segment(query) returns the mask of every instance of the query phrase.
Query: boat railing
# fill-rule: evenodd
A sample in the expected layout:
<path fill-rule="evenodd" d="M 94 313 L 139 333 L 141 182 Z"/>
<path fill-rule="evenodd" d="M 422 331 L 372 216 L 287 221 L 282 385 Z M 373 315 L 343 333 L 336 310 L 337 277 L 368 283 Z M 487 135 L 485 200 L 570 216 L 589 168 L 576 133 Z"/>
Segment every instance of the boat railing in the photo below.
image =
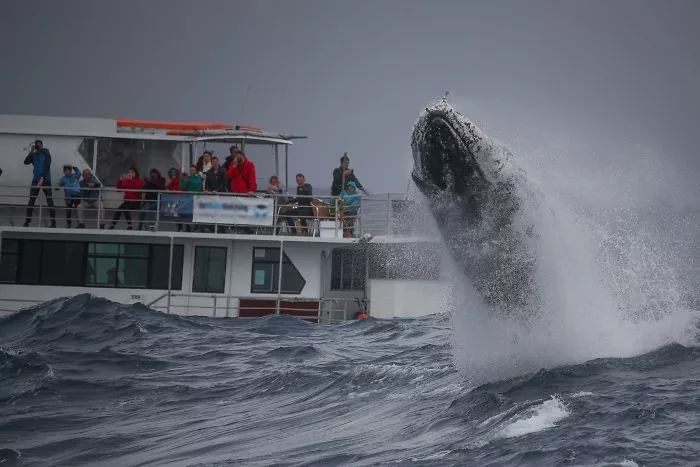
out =
<path fill-rule="evenodd" d="M 155 310 L 182 315 L 201 314 L 213 317 L 233 317 L 254 318 L 271 315 L 286 315 L 321 324 L 334 324 L 354 318 L 357 311 L 357 300 L 348 298 L 300 298 L 279 296 L 271 298 L 243 297 L 231 295 L 201 294 L 166 292 L 145 305 Z M 365 308 L 369 305 L 365 302 L 361 305 Z"/>
<path fill-rule="evenodd" d="M 287 315 L 319 324 L 335 324 L 354 318 L 358 310 L 357 300 L 342 298 L 307 299 L 283 297 L 264 298 L 209 294 L 194 294 L 171 292 L 166 292 L 144 305 L 154 310 L 181 315 L 198 315 L 214 317 L 261 317 L 269 315 Z M 43 303 L 40 299 L 15 299 L 1 297 L 0 302 L 0 317 L 15 313 L 23 309 Z M 362 303 L 363 307 L 367 307 L 367 303 Z"/>
<path fill-rule="evenodd" d="M 256 193 L 249 196 L 224 192 L 191 192 L 136 189 L 119 189 L 111 187 L 83 189 L 78 197 L 67 198 L 62 187 L 10 186 L 2 185 L 0 189 L 0 226 L 15 226 L 30 225 L 48 228 L 53 227 L 161 231 L 175 231 L 209 233 L 238 233 L 264 235 L 295 235 L 332 238 L 359 238 L 365 234 L 386 235 L 401 231 L 397 226 L 396 203 L 407 203 L 405 194 L 382 194 L 360 195 L 353 199 L 335 196 L 306 196 L 291 194 Z M 53 206 L 49 206 L 45 195 L 48 189 Z"/>

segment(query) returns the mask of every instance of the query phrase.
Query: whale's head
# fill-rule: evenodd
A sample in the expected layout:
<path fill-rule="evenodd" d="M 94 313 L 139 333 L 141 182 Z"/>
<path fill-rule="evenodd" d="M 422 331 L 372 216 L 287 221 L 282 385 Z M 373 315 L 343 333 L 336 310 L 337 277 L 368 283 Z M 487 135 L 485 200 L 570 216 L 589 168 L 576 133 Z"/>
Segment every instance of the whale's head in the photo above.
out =
<path fill-rule="evenodd" d="M 412 177 L 419 189 L 426 195 L 443 199 L 447 197 L 465 200 L 477 197 L 491 184 L 483 166 L 484 160 L 483 151 L 487 143 L 478 129 L 467 119 L 453 108 L 444 99 L 437 102 L 423 112 L 414 128 L 412 138 L 412 147 L 414 162 Z"/>

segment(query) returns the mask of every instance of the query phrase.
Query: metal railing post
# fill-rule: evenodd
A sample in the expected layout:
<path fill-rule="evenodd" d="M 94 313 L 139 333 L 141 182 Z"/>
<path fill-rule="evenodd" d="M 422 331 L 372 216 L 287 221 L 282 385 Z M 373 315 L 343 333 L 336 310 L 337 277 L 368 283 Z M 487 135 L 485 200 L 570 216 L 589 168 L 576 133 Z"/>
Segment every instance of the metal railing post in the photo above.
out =
<path fill-rule="evenodd" d="M 160 210 L 161 192 L 159 191 L 157 192 L 156 205 L 156 212 L 155 227 L 155 231 L 159 231 L 159 224 Z"/>
<path fill-rule="evenodd" d="M 340 221 L 340 215 L 339 208 L 338 199 L 337 196 L 334 200 L 335 206 L 335 225 L 334 238 L 338 238 L 338 225 Z"/>
<path fill-rule="evenodd" d="M 213 316 L 211 317 L 216 317 L 217 307 L 217 297 L 215 294 L 213 297 L 214 300 L 213 305 Z"/>
<path fill-rule="evenodd" d="M 280 246 L 278 270 L 278 286 L 276 306 L 276 314 L 279 315 L 280 313 L 280 306 L 282 283 L 283 254 L 283 249 L 284 241 L 280 241 Z"/>
<path fill-rule="evenodd" d="M 100 222 L 101 220 L 101 212 L 104 208 L 102 196 L 102 188 L 100 188 L 99 190 L 98 188 L 97 209 L 97 213 L 96 220 L 97 224 L 97 228 L 98 230 L 101 224 Z"/>
<path fill-rule="evenodd" d="M 174 245 L 174 238 L 171 233 L 170 239 L 169 258 L 168 284 L 167 301 L 167 312 L 170 313 L 171 309 L 171 303 L 172 281 L 173 255 Z"/>
<path fill-rule="evenodd" d="M 43 203 L 39 202 L 39 215 L 38 224 L 40 228 L 42 225 L 42 204 Z M 40 187 L 39 190 L 36 195 L 37 199 L 39 198 L 39 194 L 43 191 L 42 188 L 44 187 Z"/>

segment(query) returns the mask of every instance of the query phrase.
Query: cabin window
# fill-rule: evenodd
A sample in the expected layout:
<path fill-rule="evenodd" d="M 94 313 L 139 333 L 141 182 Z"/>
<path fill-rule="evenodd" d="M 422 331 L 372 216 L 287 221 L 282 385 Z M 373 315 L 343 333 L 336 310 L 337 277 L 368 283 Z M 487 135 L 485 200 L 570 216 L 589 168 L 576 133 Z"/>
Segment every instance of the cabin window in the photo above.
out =
<path fill-rule="evenodd" d="M 223 293 L 225 289 L 226 259 L 227 252 L 225 247 L 205 247 L 199 246 L 195 248 L 195 259 L 193 283 L 192 290 L 196 292 Z"/>
<path fill-rule="evenodd" d="M 356 248 L 337 248 L 332 251 L 331 284 L 331 290 L 363 290 L 365 287 L 365 283 L 367 259 L 366 249 Z"/>
<path fill-rule="evenodd" d="M 146 288 L 148 284 L 148 268 L 149 246 L 145 244 L 90 243 L 88 243 L 88 252 L 86 285 L 91 285 L 107 287 L 138 288 Z"/>
<path fill-rule="evenodd" d="M 170 245 L 151 245 L 150 268 L 150 279 L 149 288 L 156 289 L 168 289 L 168 284 L 170 264 Z M 183 259 L 183 245 L 173 245 L 172 280 L 171 288 L 179 291 L 182 287 Z"/>
<path fill-rule="evenodd" d="M 2 250 L 0 254 L 0 283 L 14 283 L 17 279 L 17 273 L 19 268 L 20 250 L 20 243 L 18 240 L 10 239 L 2 240 Z"/>
<path fill-rule="evenodd" d="M 253 253 L 251 283 L 251 293 L 278 293 L 278 288 L 280 257 L 280 248 L 253 248 Z M 285 253 L 283 253 L 282 264 L 282 276 L 281 293 L 290 294 L 300 294 L 305 286 L 306 282 L 304 278 Z"/>
<path fill-rule="evenodd" d="M 18 278 L 17 282 L 23 284 L 39 284 L 40 282 L 42 247 L 42 241 L 38 240 L 21 240 L 20 249 L 20 257 L 18 274 Z"/>
<path fill-rule="evenodd" d="M 168 278 L 170 245 L 160 245 L 74 242 L 9 239 L 3 239 L 0 263 L 0 283 L 12 283 L 46 285 L 168 289 Z M 182 286 L 183 258 L 184 245 L 173 245 L 172 289 L 180 290 Z"/>
<path fill-rule="evenodd" d="M 83 269 L 85 254 L 85 246 L 84 242 L 73 242 L 43 241 L 42 246 L 40 284 L 45 285 L 68 286 L 83 286 Z"/>

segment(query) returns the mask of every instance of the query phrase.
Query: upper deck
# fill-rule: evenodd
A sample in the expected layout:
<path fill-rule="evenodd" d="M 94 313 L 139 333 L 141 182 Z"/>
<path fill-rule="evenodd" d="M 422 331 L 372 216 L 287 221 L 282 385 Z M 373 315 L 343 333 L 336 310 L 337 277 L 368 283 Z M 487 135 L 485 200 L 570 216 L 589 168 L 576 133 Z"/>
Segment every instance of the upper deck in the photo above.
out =
<path fill-rule="evenodd" d="M 404 194 L 375 194 L 364 196 L 353 206 L 347 206 L 342 198 L 327 196 L 297 197 L 289 183 L 289 149 L 295 139 L 303 137 L 266 131 L 251 125 L 215 122 L 167 122 L 140 120 L 9 115 L 0 115 L 0 153 L 4 154 L 0 184 L 0 227 L 16 227 L 26 224 L 32 167 L 24 164 L 24 157 L 38 137 L 51 152 L 52 199 L 55 209 L 51 209 L 44 194 L 38 194 L 29 225 L 36 229 L 51 228 L 54 218 L 58 227 L 68 228 L 80 225 L 89 229 L 110 228 L 115 215 L 133 217 L 133 222 L 120 221 L 113 225 L 115 230 L 138 229 L 187 235 L 203 234 L 276 236 L 281 235 L 304 236 L 309 241 L 322 238 L 343 242 L 369 235 L 376 236 L 411 235 L 408 219 L 415 217 L 414 203 Z M 224 193 L 180 192 L 137 190 L 139 202 L 119 209 L 126 193 L 115 188 L 120 177 L 131 165 L 139 168 L 144 176 L 150 169 L 158 169 L 164 176 L 171 167 L 182 173 L 190 164 L 194 164 L 204 150 L 211 151 L 223 161 L 231 145 L 237 145 L 256 163 L 258 191 L 254 197 L 242 197 Z M 89 167 L 103 186 L 89 195 L 96 202 L 83 200 L 80 207 L 67 206 L 64 192 L 57 187 L 65 164 L 83 169 Z M 271 174 L 285 181 L 287 195 L 268 195 L 264 190 Z"/>

